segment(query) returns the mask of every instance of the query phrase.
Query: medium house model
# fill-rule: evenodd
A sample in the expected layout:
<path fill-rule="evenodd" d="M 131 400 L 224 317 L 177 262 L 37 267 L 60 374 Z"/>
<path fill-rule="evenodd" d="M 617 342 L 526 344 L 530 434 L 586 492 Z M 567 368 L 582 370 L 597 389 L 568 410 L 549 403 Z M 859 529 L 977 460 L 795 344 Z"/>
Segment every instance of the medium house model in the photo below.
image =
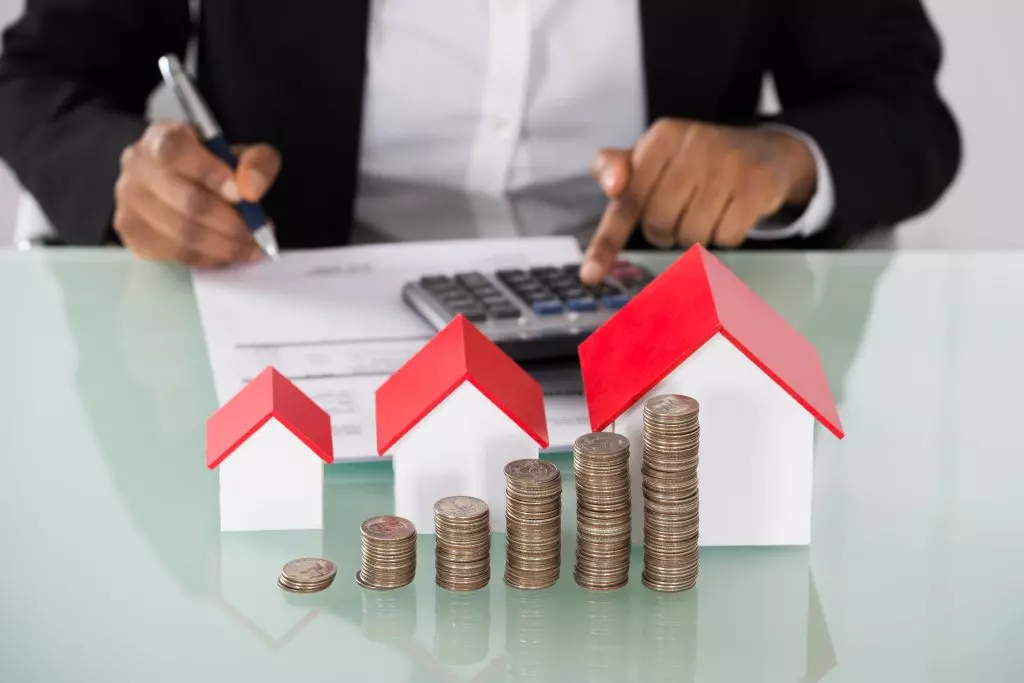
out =
<path fill-rule="evenodd" d="M 595 431 L 610 430 L 627 436 L 631 444 L 631 468 L 633 543 L 642 542 L 643 504 L 641 467 L 643 450 L 643 403 L 652 395 L 676 393 L 691 396 L 700 402 L 701 441 L 699 455 L 700 545 L 804 545 L 810 543 L 814 424 L 816 420 L 841 439 L 844 433 L 817 350 L 705 248 L 694 246 L 584 342 L 579 350 L 590 420 Z"/>
<path fill-rule="evenodd" d="M 329 415 L 286 378 L 273 368 L 267 368 L 213 415 L 207 423 L 207 462 L 209 469 L 219 469 L 221 531 L 322 529 L 323 464 L 333 462 L 333 441 Z"/>
<path fill-rule="evenodd" d="M 459 495 L 475 496 L 489 503 L 492 530 L 504 531 L 505 495 L 504 465 L 514 460 L 539 457 L 539 448 L 549 445 L 542 387 L 461 314 L 439 333 L 376 391 L 376 420 L 378 453 L 393 455 L 395 513 L 412 521 L 420 533 L 434 533 L 433 504 L 443 497 Z"/>

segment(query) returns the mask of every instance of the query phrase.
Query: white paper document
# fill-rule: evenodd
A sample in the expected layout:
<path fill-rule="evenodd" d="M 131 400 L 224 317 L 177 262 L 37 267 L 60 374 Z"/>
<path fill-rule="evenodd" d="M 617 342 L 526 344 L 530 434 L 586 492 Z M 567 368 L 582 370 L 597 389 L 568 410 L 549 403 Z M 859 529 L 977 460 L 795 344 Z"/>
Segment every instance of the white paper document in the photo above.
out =
<path fill-rule="evenodd" d="M 504 268 L 520 268 L 580 261 L 582 255 L 576 240 L 568 236 L 388 244 L 283 253 L 280 260 L 218 271 L 194 272 L 193 282 L 219 402 L 223 405 L 264 368 L 272 365 L 291 379 L 331 415 L 336 461 L 370 460 L 377 457 L 373 397 L 377 388 L 433 336 L 433 329 L 401 301 L 401 286 L 426 274 L 448 274 L 471 270 L 489 272 Z M 550 376 L 540 377 L 545 390 L 551 449 L 565 450 L 578 435 L 591 431 L 577 377 L 556 371 Z"/>

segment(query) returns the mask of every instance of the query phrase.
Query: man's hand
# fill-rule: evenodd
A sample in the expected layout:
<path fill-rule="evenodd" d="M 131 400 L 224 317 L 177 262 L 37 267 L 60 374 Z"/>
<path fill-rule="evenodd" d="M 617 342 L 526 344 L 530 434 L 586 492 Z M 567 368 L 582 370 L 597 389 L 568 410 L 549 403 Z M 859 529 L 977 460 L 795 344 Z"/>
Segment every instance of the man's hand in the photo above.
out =
<path fill-rule="evenodd" d="M 259 201 L 275 180 L 280 168 L 279 154 L 269 145 L 257 145 L 235 149 L 240 161 L 237 171 L 206 149 L 192 126 L 173 122 L 159 122 L 151 125 L 140 140 L 124 150 L 121 160 L 121 174 L 115 187 L 116 207 L 113 225 L 125 245 L 138 256 L 149 260 L 170 261 L 201 268 L 216 267 L 243 261 L 259 260 L 261 253 L 246 225 L 233 206 L 243 199 L 253 202 Z"/>
<path fill-rule="evenodd" d="M 815 191 L 816 167 L 811 150 L 796 137 L 770 129 L 724 127 L 678 119 L 660 119 L 647 132 L 633 150 L 600 150 L 592 171 L 610 201 L 584 259 L 580 277 L 586 283 L 595 284 L 604 277 L 639 222 L 648 241 L 662 248 L 699 243 L 731 247 L 740 245 L 762 218 L 776 213 L 784 204 L 807 204 Z"/>

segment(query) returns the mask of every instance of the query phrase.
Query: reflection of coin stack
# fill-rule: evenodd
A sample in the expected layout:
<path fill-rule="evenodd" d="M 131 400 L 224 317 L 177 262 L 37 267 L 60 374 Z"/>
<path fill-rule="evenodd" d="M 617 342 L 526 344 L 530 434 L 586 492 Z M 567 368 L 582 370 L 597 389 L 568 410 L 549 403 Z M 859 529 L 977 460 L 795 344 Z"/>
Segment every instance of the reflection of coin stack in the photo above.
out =
<path fill-rule="evenodd" d="M 522 589 L 540 589 L 552 586 L 559 578 L 561 557 L 561 475 L 557 467 L 548 462 L 532 459 L 512 461 L 504 469 L 507 481 L 506 496 L 507 554 L 505 581 L 509 586 Z"/>
<path fill-rule="evenodd" d="M 549 605 L 549 598 L 542 593 L 513 591 L 506 591 L 506 653 L 507 659 L 506 680 L 510 682 L 519 681 L 533 681 L 546 682 L 559 680 L 556 671 L 559 658 L 556 654 L 556 649 L 563 640 L 556 627 L 551 623 L 552 611 Z"/>
<path fill-rule="evenodd" d="M 666 595 L 644 590 L 642 604 L 643 625 L 642 632 L 645 654 L 640 660 L 639 680 L 672 683 L 692 683 L 695 679 L 696 663 L 697 603 L 696 594 L 680 595 Z"/>
<path fill-rule="evenodd" d="M 699 441 L 699 406 L 696 400 L 685 396 L 666 395 L 650 398 L 644 405 L 644 454 L 642 467 L 644 500 L 644 569 L 642 581 L 649 589 L 670 592 L 689 590 L 695 585 L 698 573 L 699 498 L 697 474 Z"/>
<path fill-rule="evenodd" d="M 578 678 L 591 682 L 620 683 L 631 678 L 629 602 L 627 593 L 588 594 L 584 607 L 584 621 L 582 633 L 582 650 L 580 654 L 580 666 L 586 674 Z"/>
<path fill-rule="evenodd" d="M 361 591 L 362 603 L 362 632 L 368 641 L 381 643 L 390 643 L 403 641 L 413 637 L 416 626 L 417 601 L 415 590 L 406 591 Z"/>
<path fill-rule="evenodd" d="M 593 590 L 610 590 L 627 584 L 631 549 L 630 519 L 629 441 L 625 436 L 611 433 L 593 433 L 578 438 L 574 445 L 574 468 L 577 497 L 577 546 L 574 578 L 580 586 Z"/>
<path fill-rule="evenodd" d="M 455 591 L 467 591 L 481 589 L 489 583 L 490 573 L 490 523 L 488 506 L 483 500 L 466 496 L 456 496 L 439 500 L 434 507 L 436 542 L 435 559 L 436 583 L 443 588 Z"/>
<path fill-rule="evenodd" d="M 474 664 L 485 660 L 490 648 L 490 607 L 491 595 L 489 590 L 481 590 L 474 593 L 437 591 L 435 605 L 435 631 L 434 654 L 438 661 L 448 665 L 459 666 Z"/>
<path fill-rule="evenodd" d="M 410 521 L 400 517 L 390 516 L 379 516 L 367 520 L 361 525 L 362 545 L 362 564 L 356 578 L 361 587 L 377 590 L 385 590 L 397 588 L 407 585 L 414 579 L 416 564 L 416 529 Z"/>

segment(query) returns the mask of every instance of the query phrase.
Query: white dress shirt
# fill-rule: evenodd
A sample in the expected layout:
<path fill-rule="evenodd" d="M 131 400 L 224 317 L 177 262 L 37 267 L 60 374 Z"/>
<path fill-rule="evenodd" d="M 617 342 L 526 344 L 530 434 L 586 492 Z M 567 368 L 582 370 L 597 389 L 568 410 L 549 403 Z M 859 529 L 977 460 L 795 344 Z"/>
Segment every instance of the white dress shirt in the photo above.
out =
<path fill-rule="evenodd" d="M 531 234 L 593 229 L 607 202 L 588 170 L 598 148 L 606 147 L 632 148 L 648 127 L 638 0 L 372 0 L 357 220 L 395 238 L 429 238 L 419 220 L 416 234 L 402 233 L 403 216 L 437 214 L 437 192 L 470 197 L 464 217 L 476 226 L 469 235 Z M 804 215 L 793 225 L 760 233 L 762 238 L 809 234 L 823 227 L 831 214 L 833 198 L 827 166 L 816 145 L 809 139 L 819 167 L 818 191 Z M 440 222 L 458 220 L 446 215 Z"/>

